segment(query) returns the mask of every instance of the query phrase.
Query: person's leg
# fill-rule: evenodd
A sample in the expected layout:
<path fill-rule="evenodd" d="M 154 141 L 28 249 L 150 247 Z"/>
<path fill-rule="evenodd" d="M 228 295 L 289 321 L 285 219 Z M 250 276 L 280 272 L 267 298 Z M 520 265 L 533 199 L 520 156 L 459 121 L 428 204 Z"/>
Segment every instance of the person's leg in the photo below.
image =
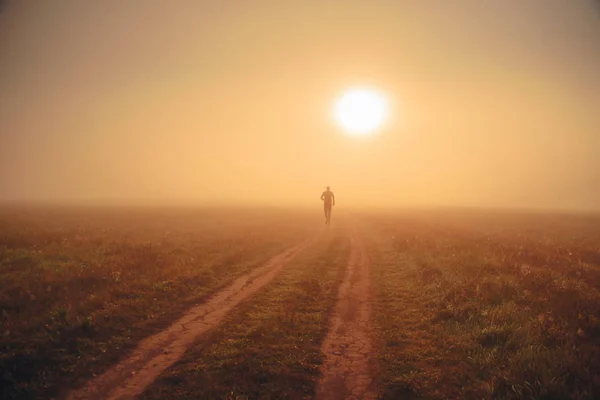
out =
<path fill-rule="evenodd" d="M 326 204 L 325 207 L 325 214 L 327 222 L 330 220 L 331 214 L 331 204 Z"/>

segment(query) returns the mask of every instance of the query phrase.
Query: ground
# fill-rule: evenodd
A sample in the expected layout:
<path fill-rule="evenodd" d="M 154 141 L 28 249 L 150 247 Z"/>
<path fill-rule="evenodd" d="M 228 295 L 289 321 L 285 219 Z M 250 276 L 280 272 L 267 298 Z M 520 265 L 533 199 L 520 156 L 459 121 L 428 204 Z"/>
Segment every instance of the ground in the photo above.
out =
<path fill-rule="evenodd" d="M 47 398 L 92 399 L 102 398 L 311 399 L 406 398 L 591 399 L 600 397 L 600 219 L 596 215 L 469 210 L 410 211 L 389 213 L 339 213 L 330 226 L 323 226 L 320 212 L 257 209 L 219 209 L 7 207 L 0 209 L 0 393 L 3 399 Z"/>

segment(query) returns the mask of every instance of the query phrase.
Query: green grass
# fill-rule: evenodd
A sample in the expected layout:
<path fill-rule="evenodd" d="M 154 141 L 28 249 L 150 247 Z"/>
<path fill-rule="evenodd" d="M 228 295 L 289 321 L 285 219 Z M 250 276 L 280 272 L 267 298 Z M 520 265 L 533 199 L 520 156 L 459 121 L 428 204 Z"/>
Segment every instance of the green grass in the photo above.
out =
<path fill-rule="evenodd" d="M 369 226 L 369 246 L 373 263 L 373 276 L 376 299 L 374 319 L 382 371 L 381 382 L 386 398 L 412 397 L 439 398 L 558 399 L 592 399 L 600 396 L 600 266 L 595 258 L 600 242 L 600 227 L 595 218 L 585 222 L 570 218 L 539 216 L 516 220 L 510 216 L 476 215 L 431 220 L 431 216 L 403 216 L 394 220 L 372 219 L 378 223 Z"/>
<path fill-rule="evenodd" d="M 189 307 L 201 301 L 237 277 L 264 262 L 272 255 L 312 234 L 302 215 L 253 211 L 217 212 L 213 210 L 178 210 L 68 209 L 13 209 L 0 211 L 0 348 L 0 391 L 3 398 L 39 398 L 58 393 L 104 370 L 123 356 L 141 339 L 164 328 Z"/>
<path fill-rule="evenodd" d="M 286 267 L 278 278 L 255 296 L 232 313 L 223 324 L 207 337 L 202 339 L 180 361 L 167 371 L 147 390 L 142 398 L 148 399 L 180 398 L 185 399 L 290 399 L 313 398 L 319 376 L 318 368 L 322 361 L 320 347 L 327 330 L 329 316 L 335 302 L 338 287 L 342 280 L 349 252 L 349 239 L 335 228 L 330 228 L 314 247 L 308 249 Z"/>

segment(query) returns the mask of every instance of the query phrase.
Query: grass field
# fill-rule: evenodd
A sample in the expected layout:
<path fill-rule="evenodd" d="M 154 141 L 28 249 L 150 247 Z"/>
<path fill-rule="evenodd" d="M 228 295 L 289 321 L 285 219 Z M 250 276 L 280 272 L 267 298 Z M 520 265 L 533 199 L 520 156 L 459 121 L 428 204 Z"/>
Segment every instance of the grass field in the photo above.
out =
<path fill-rule="evenodd" d="M 390 220 L 386 215 L 368 219 L 377 310 L 375 321 L 383 373 L 380 377 L 385 398 L 468 398 L 591 399 L 600 397 L 600 223 L 598 217 L 535 215 L 498 213 L 465 213 L 450 215 L 432 213 L 424 215 L 407 214 Z"/>
<path fill-rule="evenodd" d="M 350 231 L 361 237 L 370 261 L 373 359 L 379 367 L 373 371 L 379 398 L 482 399 L 592 399 L 600 397 L 600 216 L 470 211 L 419 211 L 334 217 L 334 226 L 323 228 L 320 214 L 275 210 L 6 208 L 0 211 L 0 367 L 3 398 L 58 398 L 124 358 L 141 339 L 161 331 L 191 308 L 288 247 L 310 238 L 315 239 L 268 284 L 233 310 L 218 326 L 199 338 L 184 356 L 148 387 L 141 398 L 307 399 L 314 397 L 323 361 L 322 346 L 351 251 Z"/>
<path fill-rule="evenodd" d="M 238 276 L 252 269 L 286 247 L 303 239 L 313 228 L 301 214 L 260 211 L 182 210 L 72 209 L 51 208 L 47 209 L 4 209 L 0 217 L 0 368 L 4 395 L 21 398 L 45 396 L 58 393 L 77 382 L 103 370 L 122 356 L 143 337 L 161 330 L 188 308 L 201 301 Z"/>

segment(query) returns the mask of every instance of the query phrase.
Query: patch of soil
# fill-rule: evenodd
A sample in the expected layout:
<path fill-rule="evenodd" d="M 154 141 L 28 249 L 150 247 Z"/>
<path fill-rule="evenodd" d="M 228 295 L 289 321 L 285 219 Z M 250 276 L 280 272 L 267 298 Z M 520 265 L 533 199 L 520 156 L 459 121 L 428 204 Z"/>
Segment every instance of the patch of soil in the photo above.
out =
<path fill-rule="evenodd" d="M 363 243 L 354 231 L 351 235 L 352 248 L 345 278 L 339 289 L 337 302 L 333 312 L 328 334 L 322 346 L 322 351 L 326 357 L 321 369 L 322 377 L 317 390 L 317 399 L 321 400 L 354 399 L 375 399 L 377 395 L 374 379 L 377 366 L 372 351 L 370 317 L 371 313 L 370 296 L 370 263 Z"/>

